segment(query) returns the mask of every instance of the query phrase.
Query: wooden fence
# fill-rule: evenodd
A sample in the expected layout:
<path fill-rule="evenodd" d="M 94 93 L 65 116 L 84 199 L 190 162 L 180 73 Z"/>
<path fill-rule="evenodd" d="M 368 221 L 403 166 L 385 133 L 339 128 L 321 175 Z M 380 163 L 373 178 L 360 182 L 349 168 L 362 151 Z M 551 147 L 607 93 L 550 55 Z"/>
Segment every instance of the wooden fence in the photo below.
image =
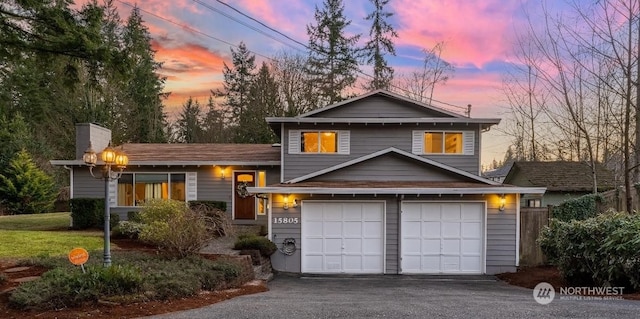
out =
<path fill-rule="evenodd" d="M 520 213 L 520 266 L 534 266 L 546 264 L 546 259 L 537 241 L 544 226 L 548 225 L 552 210 L 554 206 L 540 208 L 522 207 Z M 618 211 L 625 211 L 624 196 L 624 190 L 613 190 L 605 192 L 599 194 L 603 197 L 603 201 L 597 204 L 597 209 L 599 213 L 604 213 L 611 210 Z M 636 192 L 632 193 L 634 210 L 638 211 L 638 207 L 640 203 L 639 197 Z"/>
<path fill-rule="evenodd" d="M 520 266 L 535 266 L 544 264 L 546 260 L 544 255 L 537 242 L 537 240 L 543 227 L 548 225 L 551 208 L 553 206 L 538 208 L 522 207 L 520 213 Z"/>

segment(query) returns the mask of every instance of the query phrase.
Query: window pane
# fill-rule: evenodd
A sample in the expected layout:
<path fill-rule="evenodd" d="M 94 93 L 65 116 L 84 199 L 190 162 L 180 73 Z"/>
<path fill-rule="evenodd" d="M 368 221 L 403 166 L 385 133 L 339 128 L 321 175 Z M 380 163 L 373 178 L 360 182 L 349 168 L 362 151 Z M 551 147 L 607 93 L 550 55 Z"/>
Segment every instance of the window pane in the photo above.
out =
<path fill-rule="evenodd" d="M 443 153 L 443 132 L 426 132 L 424 140 L 424 153 Z"/>
<path fill-rule="evenodd" d="M 117 190 L 118 194 L 117 196 L 118 200 L 118 206 L 134 206 L 133 199 L 133 174 L 122 174 L 121 178 L 118 181 L 118 186 Z"/>
<path fill-rule="evenodd" d="M 304 152 L 318 152 L 318 133 L 316 132 L 304 132 L 302 133 L 301 134 L 301 151 Z"/>
<path fill-rule="evenodd" d="M 135 179 L 135 195 L 136 204 L 139 205 L 150 199 L 168 199 L 168 174 L 136 174 Z"/>
<path fill-rule="evenodd" d="M 320 152 L 323 153 L 333 153 L 337 152 L 337 136 L 336 132 L 321 132 L 321 147 Z"/>
<path fill-rule="evenodd" d="M 462 133 L 446 133 L 445 138 L 445 153 L 454 154 L 461 154 L 462 152 Z"/>
<path fill-rule="evenodd" d="M 181 201 L 185 201 L 185 174 L 172 174 L 170 175 L 171 179 L 171 192 L 170 197 L 171 199 Z"/>

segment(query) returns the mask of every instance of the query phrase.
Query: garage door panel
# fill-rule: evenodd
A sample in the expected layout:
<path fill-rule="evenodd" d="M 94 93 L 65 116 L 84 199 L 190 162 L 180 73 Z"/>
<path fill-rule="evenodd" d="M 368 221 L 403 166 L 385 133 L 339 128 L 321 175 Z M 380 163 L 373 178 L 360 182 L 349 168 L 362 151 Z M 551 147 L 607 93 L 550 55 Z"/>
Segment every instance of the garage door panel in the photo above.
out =
<path fill-rule="evenodd" d="M 438 221 L 431 221 L 429 222 L 423 222 L 422 225 L 422 237 L 427 238 L 440 238 L 441 236 L 441 223 Z M 417 233 L 411 233 L 412 235 L 414 234 L 418 236 L 420 236 L 420 232 L 415 232 Z"/>
<path fill-rule="evenodd" d="M 422 249 L 418 251 L 420 251 L 424 254 L 439 254 L 441 250 L 441 242 L 440 238 L 436 238 L 438 239 L 423 239 L 422 242 Z"/>
<path fill-rule="evenodd" d="M 423 203 L 415 202 L 402 202 L 401 235 L 402 271 L 408 273 L 479 273 L 483 272 L 484 244 L 484 207 L 483 203 L 439 202 Z M 420 214 L 420 220 L 415 220 L 418 210 Z M 415 226 L 420 223 L 420 227 Z"/>
<path fill-rule="evenodd" d="M 454 255 L 460 255 L 461 251 L 460 249 L 461 241 L 460 239 L 444 239 L 442 242 L 442 254 L 449 255 L 453 254 Z"/>
<path fill-rule="evenodd" d="M 321 228 L 324 230 L 323 235 L 325 237 L 341 237 L 343 232 L 342 227 L 342 222 L 336 221 L 326 221 L 322 224 Z"/>
<path fill-rule="evenodd" d="M 450 237 L 459 238 L 461 235 L 461 226 L 459 222 L 443 222 L 442 225 L 442 237 L 447 238 L 452 238 Z"/>
<path fill-rule="evenodd" d="M 475 254 L 479 255 L 479 253 L 478 252 L 482 250 L 482 244 L 480 240 L 472 239 L 463 239 L 462 242 L 462 253 L 465 254 Z"/>
<path fill-rule="evenodd" d="M 361 202 L 328 202 L 305 201 L 302 206 L 302 271 L 314 273 L 384 273 L 384 203 L 380 202 L 365 203 Z M 310 247 L 314 250 L 309 250 L 305 248 Z"/>

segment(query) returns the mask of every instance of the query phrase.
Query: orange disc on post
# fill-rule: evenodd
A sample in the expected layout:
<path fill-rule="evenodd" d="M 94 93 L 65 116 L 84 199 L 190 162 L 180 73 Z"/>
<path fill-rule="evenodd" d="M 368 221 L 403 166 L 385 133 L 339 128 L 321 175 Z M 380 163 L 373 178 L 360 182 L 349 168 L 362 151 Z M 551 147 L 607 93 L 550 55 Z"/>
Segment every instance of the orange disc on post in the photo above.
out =
<path fill-rule="evenodd" d="M 68 257 L 69 260 L 72 264 L 77 265 L 81 265 L 85 264 L 88 260 L 89 259 L 89 255 L 87 251 L 83 248 L 74 248 L 69 252 Z"/>

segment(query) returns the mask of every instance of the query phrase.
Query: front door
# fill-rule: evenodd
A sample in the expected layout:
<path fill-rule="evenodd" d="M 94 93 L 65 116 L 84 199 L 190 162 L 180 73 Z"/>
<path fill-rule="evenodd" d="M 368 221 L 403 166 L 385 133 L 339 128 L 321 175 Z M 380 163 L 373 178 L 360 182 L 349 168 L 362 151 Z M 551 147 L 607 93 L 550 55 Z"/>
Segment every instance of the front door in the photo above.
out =
<path fill-rule="evenodd" d="M 233 187 L 234 193 L 234 219 L 255 219 L 255 197 L 247 193 L 245 187 L 251 187 L 255 186 L 255 172 L 234 172 L 234 183 Z"/>

